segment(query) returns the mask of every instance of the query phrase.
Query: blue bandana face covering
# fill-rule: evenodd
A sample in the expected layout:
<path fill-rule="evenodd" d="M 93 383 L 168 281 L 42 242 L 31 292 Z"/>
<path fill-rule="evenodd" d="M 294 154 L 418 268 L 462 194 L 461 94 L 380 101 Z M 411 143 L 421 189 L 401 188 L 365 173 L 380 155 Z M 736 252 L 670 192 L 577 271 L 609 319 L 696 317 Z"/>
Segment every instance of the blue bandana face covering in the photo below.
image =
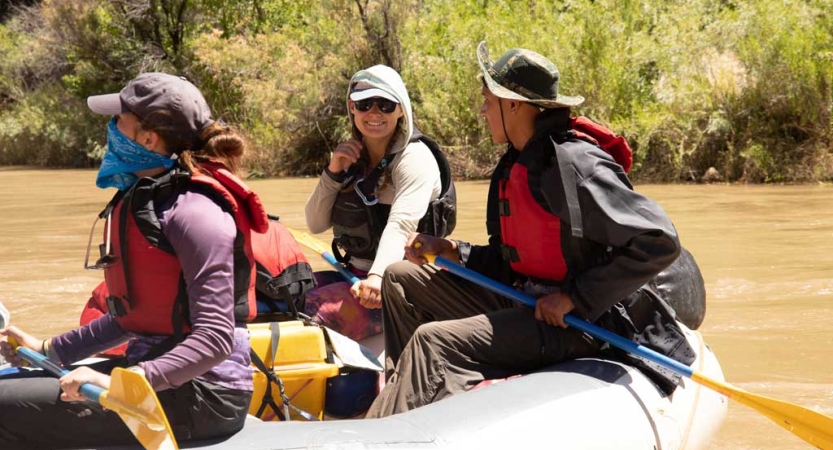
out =
<path fill-rule="evenodd" d="M 96 185 L 100 188 L 114 187 L 125 192 L 137 182 L 138 178 L 133 172 L 161 167 L 169 170 L 176 162 L 168 156 L 150 151 L 121 133 L 116 126 L 115 118 L 108 123 L 107 138 L 107 150 L 103 158 L 96 180 Z"/>

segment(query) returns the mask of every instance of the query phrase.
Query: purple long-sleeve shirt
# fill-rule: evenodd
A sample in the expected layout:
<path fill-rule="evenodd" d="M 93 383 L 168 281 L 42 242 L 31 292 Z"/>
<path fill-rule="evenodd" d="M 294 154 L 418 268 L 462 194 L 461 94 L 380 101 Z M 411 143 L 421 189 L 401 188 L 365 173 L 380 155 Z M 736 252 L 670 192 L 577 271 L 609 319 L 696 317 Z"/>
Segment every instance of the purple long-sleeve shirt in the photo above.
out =
<path fill-rule="evenodd" d="M 162 230 L 178 257 L 186 283 L 192 332 L 172 350 L 152 360 L 139 363 L 153 388 L 158 391 L 180 386 L 195 377 L 233 389 L 252 390 L 252 374 L 250 366 L 248 333 L 245 324 L 236 324 L 233 312 L 234 306 L 233 245 L 236 229 L 233 217 L 207 197 L 199 193 L 188 191 L 156 210 Z M 111 315 L 104 315 L 85 326 L 52 338 L 52 348 L 63 364 L 67 365 L 130 339 L 133 335 L 122 329 Z M 168 337 L 140 335 L 128 345 L 127 356 L 129 364 L 134 364 L 154 345 Z"/>

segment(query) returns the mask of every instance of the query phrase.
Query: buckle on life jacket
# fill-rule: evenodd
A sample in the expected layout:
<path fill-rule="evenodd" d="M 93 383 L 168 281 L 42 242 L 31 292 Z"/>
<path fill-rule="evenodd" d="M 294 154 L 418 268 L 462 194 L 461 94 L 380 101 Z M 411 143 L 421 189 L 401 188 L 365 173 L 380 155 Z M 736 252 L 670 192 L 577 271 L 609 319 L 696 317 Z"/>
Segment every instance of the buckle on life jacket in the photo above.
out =
<path fill-rule="evenodd" d="M 519 255 L 516 248 L 505 244 L 501 244 L 501 253 L 504 260 L 511 262 L 519 262 L 520 260 Z"/>
<path fill-rule="evenodd" d="M 498 207 L 499 215 L 502 216 L 509 216 L 510 214 L 510 209 L 509 200 L 507 199 L 500 199 L 498 202 Z"/>
<path fill-rule="evenodd" d="M 109 296 L 106 298 L 106 302 L 109 313 L 114 316 L 119 317 L 127 315 L 127 309 L 124 305 L 123 300 L 117 297 L 113 296 Z"/>

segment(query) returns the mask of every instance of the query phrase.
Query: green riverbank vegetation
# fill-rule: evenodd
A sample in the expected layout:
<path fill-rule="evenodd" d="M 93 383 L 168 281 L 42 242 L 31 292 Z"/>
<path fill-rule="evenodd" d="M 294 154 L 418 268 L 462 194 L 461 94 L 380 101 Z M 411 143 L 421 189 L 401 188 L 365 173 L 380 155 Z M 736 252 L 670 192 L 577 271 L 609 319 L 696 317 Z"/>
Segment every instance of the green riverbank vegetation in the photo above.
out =
<path fill-rule="evenodd" d="M 202 88 L 217 117 L 240 127 L 251 143 L 246 165 L 250 176 L 312 175 L 320 172 L 334 146 L 347 136 L 345 93 L 350 76 L 358 69 L 382 62 L 400 71 L 411 94 L 418 126 L 444 146 L 459 177 L 476 178 L 488 175 L 499 152 L 478 116 L 481 101 L 475 52 L 477 42 L 486 39 L 494 57 L 511 47 L 531 48 L 553 59 L 562 74 L 561 92 L 588 99 L 576 112 L 603 123 L 626 137 L 635 150 L 632 177 L 639 182 L 699 182 L 708 171 L 712 179 L 733 182 L 808 182 L 833 180 L 833 127 L 831 120 L 833 81 L 833 0 L 314 0 L 2 0 L 0 8 L 0 164 L 54 167 L 94 167 L 105 150 L 104 119 L 87 112 L 85 96 L 115 91 L 141 71 L 163 71 L 186 76 Z"/>

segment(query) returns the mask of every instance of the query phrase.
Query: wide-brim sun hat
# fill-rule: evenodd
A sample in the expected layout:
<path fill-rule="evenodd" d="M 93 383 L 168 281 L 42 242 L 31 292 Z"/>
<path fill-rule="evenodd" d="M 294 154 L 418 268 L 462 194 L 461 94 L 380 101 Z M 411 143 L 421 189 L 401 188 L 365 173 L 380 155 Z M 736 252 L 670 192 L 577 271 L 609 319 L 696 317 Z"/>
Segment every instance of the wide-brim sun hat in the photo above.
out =
<path fill-rule="evenodd" d="M 555 65 L 545 57 L 535 52 L 524 49 L 511 49 L 507 51 L 495 62 L 491 60 L 485 40 L 477 45 L 477 56 L 482 75 L 488 89 L 496 96 L 502 98 L 527 102 L 546 108 L 557 108 L 578 106 L 584 102 L 584 98 L 580 96 L 568 96 L 559 94 L 558 89 L 560 74 Z"/>

